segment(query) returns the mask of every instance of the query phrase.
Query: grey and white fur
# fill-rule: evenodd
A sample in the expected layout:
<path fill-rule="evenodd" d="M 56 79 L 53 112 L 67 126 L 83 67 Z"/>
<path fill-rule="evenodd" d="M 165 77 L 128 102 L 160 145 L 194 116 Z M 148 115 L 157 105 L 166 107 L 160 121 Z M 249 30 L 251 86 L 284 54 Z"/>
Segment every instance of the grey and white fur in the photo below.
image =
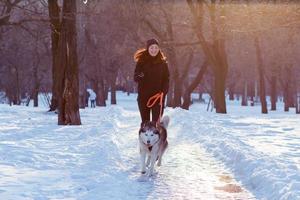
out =
<path fill-rule="evenodd" d="M 141 173 L 144 174 L 146 173 L 146 166 L 149 167 L 148 176 L 152 175 L 154 170 L 154 166 L 157 160 L 157 166 L 161 166 L 162 158 L 163 155 L 168 145 L 167 136 L 167 128 L 170 120 L 168 116 L 164 116 L 160 123 L 156 124 L 155 122 L 148 121 L 143 124 L 139 132 L 139 144 L 140 148 L 141 166 Z M 147 163 L 145 163 L 146 161 L 146 157 L 147 159 Z"/>

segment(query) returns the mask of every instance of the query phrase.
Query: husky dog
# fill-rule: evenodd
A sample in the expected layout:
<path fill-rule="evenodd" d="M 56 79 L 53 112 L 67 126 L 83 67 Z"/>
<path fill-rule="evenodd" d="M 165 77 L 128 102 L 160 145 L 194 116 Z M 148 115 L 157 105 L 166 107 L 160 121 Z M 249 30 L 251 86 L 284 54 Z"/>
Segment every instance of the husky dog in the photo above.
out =
<path fill-rule="evenodd" d="M 141 160 L 141 173 L 144 174 L 146 173 L 146 166 L 150 167 L 149 168 L 149 172 L 148 174 L 150 177 L 153 173 L 154 167 L 155 162 L 158 161 L 157 166 L 161 165 L 162 156 L 166 149 L 168 145 L 167 138 L 167 130 L 166 130 L 169 123 L 169 117 L 165 116 L 161 121 L 161 122 L 157 124 L 157 126 L 155 122 L 148 121 L 143 124 L 139 132 L 139 141 Z M 145 163 L 146 159 L 146 155 L 147 157 L 147 163 Z"/>

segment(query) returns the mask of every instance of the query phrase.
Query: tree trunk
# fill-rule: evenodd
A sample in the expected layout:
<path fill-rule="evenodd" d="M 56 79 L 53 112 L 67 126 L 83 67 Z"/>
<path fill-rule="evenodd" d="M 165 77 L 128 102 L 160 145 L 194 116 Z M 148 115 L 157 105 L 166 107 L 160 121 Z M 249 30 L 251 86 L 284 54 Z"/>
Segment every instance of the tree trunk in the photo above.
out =
<path fill-rule="evenodd" d="M 191 0 L 186 0 L 189 6 L 193 16 L 196 35 L 202 48 L 204 53 L 207 58 L 209 63 L 213 70 L 214 76 L 214 103 L 217 113 L 226 113 L 225 88 L 226 79 L 228 68 L 228 64 L 225 46 L 225 41 L 224 32 L 218 28 L 218 26 L 223 27 L 225 24 L 225 17 L 219 17 L 221 16 L 225 16 L 225 10 L 223 5 L 225 2 L 221 0 L 220 3 L 219 12 L 218 13 L 215 5 L 215 1 L 205 5 L 204 1 L 199 1 L 195 2 Z M 210 18 L 212 33 L 213 45 L 205 39 L 202 28 L 204 17 L 203 11 L 205 6 L 208 6 Z"/>
<path fill-rule="evenodd" d="M 104 85 L 104 81 L 102 80 L 100 80 L 97 84 L 97 98 L 96 100 L 97 106 L 105 107 L 106 105 L 106 97 Z"/>
<path fill-rule="evenodd" d="M 252 96 L 250 97 L 251 103 L 251 104 L 249 105 L 254 106 L 254 96 Z"/>
<path fill-rule="evenodd" d="M 254 87 L 254 102 L 258 102 L 258 85 L 257 80 L 255 80 Z"/>
<path fill-rule="evenodd" d="M 283 92 L 284 98 L 284 111 L 287 112 L 289 111 L 289 102 L 288 98 L 289 100 L 288 94 L 289 96 L 289 85 L 287 81 L 286 86 Z"/>
<path fill-rule="evenodd" d="M 248 93 L 248 85 L 247 80 L 245 80 L 244 85 L 242 98 L 241 105 L 244 106 L 248 106 L 248 99 L 247 101 Z"/>
<path fill-rule="evenodd" d="M 116 97 L 116 75 L 112 75 L 111 84 L 110 83 L 111 87 L 111 104 L 113 105 L 117 104 Z"/>
<path fill-rule="evenodd" d="M 184 101 L 181 107 L 184 109 L 188 110 L 190 105 L 191 105 L 191 97 L 190 99 L 191 94 L 195 88 L 199 85 L 202 80 L 203 77 L 208 67 L 208 66 L 207 62 L 203 62 L 205 63 L 201 66 L 201 68 L 197 74 L 197 75 L 193 81 L 188 87 L 185 92 L 184 97 Z"/>
<path fill-rule="evenodd" d="M 226 80 L 228 70 L 228 66 L 227 57 L 225 50 L 225 43 L 224 39 L 217 39 L 215 42 L 215 49 L 214 47 L 218 59 L 213 67 L 214 79 L 214 102 L 216 110 L 216 113 L 223 113 L 223 114 L 227 113 L 226 108 L 225 90 Z"/>
<path fill-rule="evenodd" d="M 176 73 L 175 74 L 177 73 L 177 75 L 176 75 L 175 76 L 174 83 L 175 81 L 174 88 L 174 101 L 173 108 L 178 107 L 182 106 L 181 105 L 182 88 L 182 81 L 180 80 L 178 72 L 174 72 Z"/>
<path fill-rule="evenodd" d="M 58 75 L 59 85 L 62 87 L 59 87 L 59 106 L 58 125 L 79 125 L 81 124 L 78 101 L 79 97 L 79 90 L 78 67 L 77 44 L 76 21 L 76 0 L 63 0 L 63 15 L 61 31 L 60 35 L 57 61 L 60 67 L 60 71 Z"/>
<path fill-rule="evenodd" d="M 166 106 L 171 107 L 173 107 L 172 103 L 173 99 L 174 92 L 173 91 L 173 87 L 174 83 L 173 85 L 173 79 L 170 79 L 169 88 L 169 90 L 167 96 L 167 101 Z"/>
<path fill-rule="evenodd" d="M 38 107 L 38 101 L 39 85 L 38 74 L 38 70 L 39 60 L 38 63 L 34 66 L 33 71 L 33 77 L 34 85 L 33 92 L 32 96 L 33 94 L 34 107 Z"/>
<path fill-rule="evenodd" d="M 248 96 L 250 99 L 249 98 L 250 102 L 250 106 L 254 106 L 254 102 L 255 88 L 254 80 L 251 79 L 248 83 Z"/>
<path fill-rule="evenodd" d="M 261 53 L 259 43 L 259 41 L 257 37 L 254 40 L 255 44 L 257 60 L 258 61 L 257 65 L 258 67 L 259 81 L 260 89 L 260 97 L 262 113 L 265 114 L 269 113 L 268 112 L 267 107 L 266 97 L 265 86 L 264 71 L 263 66 L 263 62 Z"/>
<path fill-rule="evenodd" d="M 234 84 L 230 84 L 229 87 L 229 100 L 232 101 L 234 100 Z"/>
<path fill-rule="evenodd" d="M 199 100 L 200 102 L 204 102 L 206 100 L 204 99 L 203 98 L 203 93 L 200 89 L 199 94 Z"/>
<path fill-rule="evenodd" d="M 85 78 L 83 74 L 82 76 L 82 72 L 80 75 L 79 88 L 79 108 L 84 109 L 86 105 L 86 92 L 87 94 L 86 89 Z"/>
<path fill-rule="evenodd" d="M 21 103 L 21 89 L 20 85 L 19 68 L 16 66 L 14 66 L 12 72 L 13 70 L 13 75 L 15 75 L 15 81 L 14 86 L 15 87 L 11 88 L 12 92 L 13 96 L 12 94 L 13 98 L 12 101 L 14 105 L 20 105 Z"/>
<path fill-rule="evenodd" d="M 260 99 L 262 108 L 262 112 L 263 114 L 267 114 L 268 113 L 267 106 L 266 98 L 265 87 L 264 77 L 263 72 L 260 72 L 261 76 L 260 74 Z"/>
<path fill-rule="evenodd" d="M 178 69 L 177 67 L 174 71 L 175 80 L 174 95 L 174 103 L 173 107 L 178 107 L 182 106 L 183 88 L 188 88 L 189 82 L 188 78 L 187 78 L 189 73 L 188 73 L 192 62 L 193 56 L 193 52 L 191 52 L 188 58 L 187 62 L 184 66 L 184 68 L 181 76 L 180 77 Z"/>
<path fill-rule="evenodd" d="M 271 110 L 275 111 L 276 110 L 277 94 L 277 79 L 275 75 L 274 74 L 271 78 Z"/>
<path fill-rule="evenodd" d="M 225 81 L 226 77 L 224 77 L 223 78 L 222 73 L 215 73 L 214 84 L 214 99 L 213 97 L 215 108 L 217 113 L 223 113 L 223 114 L 227 113 L 226 108 L 225 91 Z"/>
<path fill-rule="evenodd" d="M 85 102 L 85 97 L 86 99 L 85 95 L 80 94 L 79 97 L 79 107 L 80 109 L 84 109 L 86 105 Z"/>
<path fill-rule="evenodd" d="M 38 107 L 38 96 L 39 86 L 37 85 L 36 84 L 34 90 L 33 95 L 34 107 Z"/>
<path fill-rule="evenodd" d="M 79 91 L 79 97 L 78 101 L 79 105 L 79 108 L 84 109 L 86 105 L 85 103 L 86 101 L 85 102 L 86 96 L 85 97 L 86 93 L 83 88 L 78 87 L 80 88 Z"/>
<path fill-rule="evenodd" d="M 296 90 L 297 81 L 296 83 L 294 75 L 295 72 L 292 71 L 292 68 L 291 71 L 289 78 L 291 80 L 289 80 L 291 84 L 289 85 L 291 85 L 289 91 L 289 96 L 288 94 L 289 100 L 289 106 L 290 108 L 294 108 L 296 103 L 295 99 L 296 100 L 295 96 Z"/>
<path fill-rule="evenodd" d="M 299 96 L 297 90 L 295 95 L 296 101 L 296 106 L 295 104 L 296 108 L 296 114 L 300 114 L 300 94 Z"/>
<path fill-rule="evenodd" d="M 103 83 L 104 93 L 103 93 L 105 101 L 108 100 L 109 86 L 106 82 L 107 81 L 103 81 Z"/>
<path fill-rule="evenodd" d="M 48 0 L 48 9 L 50 21 L 51 35 L 51 40 L 52 60 L 52 96 L 51 100 L 50 109 L 49 111 L 55 111 L 58 107 L 58 100 L 59 86 L 57 74 L 58 74 L 60 69 L 59 67 L 59 63 L 57 63 L 57 59 L 56 59 L 58 52 L 59 38 L 61 30 L 60 15 L 60 9 L 58 5 L 57 0 Z"/>
<path fill-rule="evenodd" d="M 284 104 L 284 111 L 287 112 L 289 111 L 290 104 L 290 100 L 291 96 L 290 98 L 291 83 L 290 79 L 292 75 L 292 72 L 290 67 L 287 67 L 286 70 L 286 75 L 287 79 L 286 77 L 284 84 L 283 82 L 284 88 L 283 86 L 284 90 L 283 92 Z"/>

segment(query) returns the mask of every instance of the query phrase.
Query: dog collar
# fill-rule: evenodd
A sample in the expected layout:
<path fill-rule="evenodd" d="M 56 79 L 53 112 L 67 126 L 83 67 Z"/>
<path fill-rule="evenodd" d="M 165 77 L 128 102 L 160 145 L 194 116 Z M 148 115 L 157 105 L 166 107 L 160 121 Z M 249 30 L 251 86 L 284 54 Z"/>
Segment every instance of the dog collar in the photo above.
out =
<path fill-rule="evenodd" d="M 148 146 L 148 145 L 144 143 L 148 148 L 149 151 L 151 151 L 153 146 L 157 143 L 159 142 L 159 140 L 155 142 L 152 146 Z"/>

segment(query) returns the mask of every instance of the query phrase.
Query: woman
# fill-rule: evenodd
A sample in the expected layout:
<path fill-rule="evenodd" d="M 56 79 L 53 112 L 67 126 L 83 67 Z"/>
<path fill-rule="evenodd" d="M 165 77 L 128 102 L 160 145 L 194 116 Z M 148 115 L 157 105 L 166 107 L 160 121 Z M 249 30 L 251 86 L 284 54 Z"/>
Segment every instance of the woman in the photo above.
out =
<path fill-rule="evenodd" d="M 157 122 L 159 118 L 163 113 L 165 95 L 167 94 L 169 86 L 169 72 L 167 63 L 166 58 L 160 50 L 158 41 L 155 39 L 149 39 L 147 43 L 146 49 L 139 50 L 135 53 L 134 58 L 137 64 L 135 70 L 134 75 L 134 79 L 138 84 L 138 96 L 137 100 L 140 113 L 142 121 L 141 125 L 146 121 L 150 121 L 150 112 L 152 112 L 152 121 Z M 161 106 L 159 100 L 152 106 L 147 105 L 150 98 L 159 93 L 163 95 L 162 105 Z"/>

